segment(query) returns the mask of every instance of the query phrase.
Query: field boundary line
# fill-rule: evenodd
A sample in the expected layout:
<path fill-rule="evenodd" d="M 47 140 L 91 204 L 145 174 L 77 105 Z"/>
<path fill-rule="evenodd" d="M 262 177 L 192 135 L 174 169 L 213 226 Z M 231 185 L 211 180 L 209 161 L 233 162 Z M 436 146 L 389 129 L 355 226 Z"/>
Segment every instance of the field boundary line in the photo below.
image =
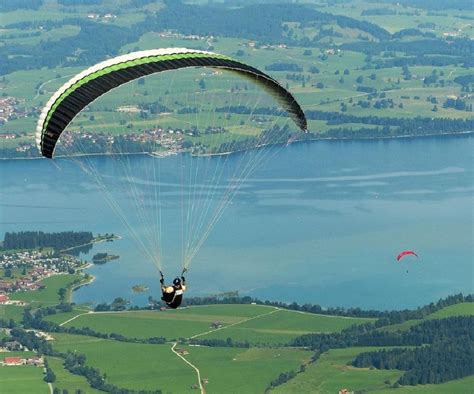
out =
<path fill-rule="evenodd" d="M 172 347 L 171 348 L 172 352 L 174 353 L 195 370 L 197 374 L 199 386 L 201 394 L 205 394 L 205 391 L 201 381 L 200 370 L 194 365 L 190 362 L 184 357 L 175 350 L 175 348 L 177 344 L 177 342 L 174 342 Z"/>
<path fill-rule="evenodd" d="M 235 323 L 234 323 L 214 329 L 209 330 L 205 332 L 194 335 L 188 338 L 189 339 L 193 339 L 203 335 L 209 334 L 209 333 L 221 330 L 235 326 L 239 324 L 247 322 L 251 320 L 271 314 L 272 314 L 281 310 L 283 309 L 276 307 L 272 307 L 276 309 L 269 312 L 259 315 L 248 318 Z"/>

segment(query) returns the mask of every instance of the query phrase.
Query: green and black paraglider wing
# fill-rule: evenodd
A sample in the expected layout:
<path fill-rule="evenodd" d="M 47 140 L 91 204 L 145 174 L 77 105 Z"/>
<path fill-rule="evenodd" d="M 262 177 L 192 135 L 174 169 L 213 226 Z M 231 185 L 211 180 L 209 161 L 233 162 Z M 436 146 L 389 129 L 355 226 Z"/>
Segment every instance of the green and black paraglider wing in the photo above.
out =
<path fill-rule="evenodd" d="M 290 116 L 300 129 L 305 131 L 307 127 L 306 118 L 301 108 L 292 95 L 274 79 L 261 71 L 255 68 L 222 55 L 209 52 L 180 48 L 167 48 L 161 49 L 136 52 L 116 57 L 93 66 L 72 78 L 57 91 L 49 101 L 41 113 L 37 126 L 36 141 L 38 148 L 43 156 L 52 158 L 56 144 L 62 132 L 78 113 L 97 98 L 113 89 L 133 80 L 152 74 L 170 70 L 193 67 L 204 67 L 225 69 L 238 74 L 254 82 L 270 93 Z"/>

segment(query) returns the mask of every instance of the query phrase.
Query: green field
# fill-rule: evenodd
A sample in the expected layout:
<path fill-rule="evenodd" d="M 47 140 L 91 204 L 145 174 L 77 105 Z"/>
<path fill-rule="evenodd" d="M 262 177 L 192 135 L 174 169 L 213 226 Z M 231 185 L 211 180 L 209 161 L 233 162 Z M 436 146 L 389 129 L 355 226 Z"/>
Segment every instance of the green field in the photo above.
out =
<path fill-rule="evenodd" d="M 40 282 L 46 287 L 40 290 L 19 292 L 12 294 L 11 299 L 44 304 L 56 304 L 60 302 L 60 300 L 58 292 L 60 288 L 66 288 L 71 285 L 74 280 L 83 278 L 80 274 L 71 275 L 69 274 L 65 275 L 56 275 L 46 278 Z"/>
<path fill-rule="evenodd" d="M 27 393 L 42 394 L 49 394 L 50 392 L 47 384 L 43 380 L 43 370 L 44 369 L 32 366 L 15 366 L 11 367 L 0 367 L 0 392 L 7 394 L 23 394 Z"/>
<path fill-rule="evenodd" d="M 192 368 L 170 351 L 171 345 L 150 345 L 125 343 L 82 336 L 62 334 L 53 334 L 57 341 L 52 344 L 56 350 L 63 351 L 70 350 L 87 355 L 86 365 L 98 368 L 107 375 L 108 381 L 120 387 L 149 390 L 156 389 L 177 393 L 188 392 L 190 386 L 198 381 Z M 309 361 L 312 352 L 298 349 L 230 348 L 214 348 L 194 346 L 177 346 L 190 353 L 183 356 L 199 369 L 202 379 L 209 379 L 206 389 L 206 393 L 263 392 L 271 380 L 276 379 L 281 372 L 299 369 L 300 365 Z M 59 373 L 57 387 L 79 387 L 79 382 Z M 51 364 L 55 372 L 62 364 L 59 362 Z"/>
<path fill-rule="evenodd" d="M 12 319 L 16 322 L 22 321 L 21 320 L 23 316 L 24 308 L 25 307 L 15 305 L 0 305 L 0 319 L 8 320 Z"/>
<path fill-rule="evenodd" d="M 201 339 L 226 339 L 228 336 L 237 341 L 246 341 L 257 344 L 285 344 L 298 336 L 309 333 L 328 332 L 337 332 L 354 324 L 360 324 L 369 321 L 373 321 L 373 319 L 365 319 L 328 316 L 285 310 L 278 310 L 273 313 L 269 313 L 264 316 L 238 324 L 229 328 L 225 328 L 199 337 Z"/>
<path fill-rule="evenodd" d="M 218 321 L 225 325 L 234 324 L 255 316 L 266 313 L 274 308 L 249 305 L 238 305 L 236 311 L 228 310 L 224 307 L 207 306 L 203 307 L 193 307 L 171 311 L 143 311 L 94 313 L 81 316 L 65 325 L 67 327 L 88 327 L 100 332 L 115 333 L 134 338 L 145 338 L 163 336 L 168 339 L 174 339 L 190 337 L 210 330 L 210 325 L 214 322 Z"/>
<path fill-rule="evenodd" d="M 56 377 L 56 379 L 53 384 L 53 388 L 56 388 L 62 391 L 62 390 L 66 389 L 70 393 L 74 393 L 78 390 L 82 390 L 83 393 L 92 394 L 96 394 L 101 392 L 90 387 L 90 386 L 85 378 L 81 376 L 73 374 L 66 370 L 63 366 L 64 360 L 59 358 L 51 357 L 47 357 L 48 365 L 53 371 Z"/>
<path fill-rule="evenodd" d="M 201 306 L 184 308 L 174 311 L 145 311 L 90 313 L 78 317 L 65 325 L 67 327 L 88 327 L 97 331 L 107 333 L 117 333 L 127 337 L 136 338 L 147 338 L 157 336 L 163 336 L 169 340 L 196 336 L 200 339 L 225 339 L 229 337 L 236 341 L 255 343 L 286 344 L 292 339 L 300 335 L 312 332 L 332 332 L 339 331 L 352 325 L 369 321 L 374 319 L 363 319 L 327 316 L 283 310 L 279 310 L 273 307 L 254 305 L 218 305 L 214 306 Z M 223 329 L 211 330 L 210 326 L 214 322 L 218 322 L 223 325 Z M 47 318 L 57 323 L 60 319 L 59 315 Z M 63 321 L 69 320 L 65 317 Z"/>
<path fill-rule="evenodd" d="M 293 370 L 298 371 L 301 365 L 309 361 L 312 352 L 303 350 L 276 348 L 271 349 L 261 348 L 240 349 L 234 348 L 223 348 L 191 347 L 186 347 L 190 354 L 185 357 L 200 369 L 202 378 L 208 378 L 209 382 L 205 387 L 207 393 L 263 393 L 271 381 L 277 378 L 280 373 Z"/>
<path fill-rule="evenodd" d="M 81 314 L 89 312 L 87 310 L 79 309 L 73 309 L 73 311 L 64 313 L 60 313 L 52 315 L 47 316 L 43 319 L 57 324 L 61 324 L 74 317 Z"/>
<path fill-rule="evenodd" d="M 88 327 L 99 332 L 120 334 L 127 337 L 134 338 L 144 338 L 164 336 L 168 339 L 177 339 L 180 337 L 187 337 L 209 329 L 210 321 L 200 316 L 195 319 L 190 315 L 187 320 L 180 319 L 178 325 L 176 320 L 168 315 L 166 317 L 166 312 L 132 312 L 116 313 L 113 312 L 109 313 L 97 313 L 81 316 L 65 325 L 67 327 Z"/>
<path fill-rule="evenodd" d="M 89 337 L 63 334 L 54 334 L 56 340 L 53 344 L 54 349 L 61 351 L 71 350 L 86 355 L 86 365 L 99 368 L 102 373 L 106 373 L 108 381 L 120 387 L 138 390 L 155 390 L 162 389 L 166 392 L 180 393 L 187 392 L 190 386 L 197 382 L 196 374 L 187 364 L 170 351 L 171 345 L 153 345 L 126 343 Z"/>

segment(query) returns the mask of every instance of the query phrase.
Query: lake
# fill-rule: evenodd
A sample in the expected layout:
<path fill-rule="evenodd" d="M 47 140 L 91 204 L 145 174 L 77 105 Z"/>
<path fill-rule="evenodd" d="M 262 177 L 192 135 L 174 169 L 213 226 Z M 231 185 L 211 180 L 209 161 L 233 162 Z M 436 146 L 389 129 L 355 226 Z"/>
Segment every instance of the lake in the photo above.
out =
<path fill-rule="evenodd" d="M 454 293 L 473 292 L 474 239 L 473 234 L 473 139 L 470 135 L 457 137 L 366 141 L 318 141 L 266 149 L 266 160 L 244 180 L 190 265 L 188 278 L 190 295 L 207 295 L 233 290 L 263 299 L 317 303 L 323 306 L 354 306 L 385 309 L 415 307 Z M 150 294 L 158 298 L 159 286 L 157 268 L 140 250 L 131 233 L 113 211 L 91 177 L 83 172 L 76 163 L 63 159 L 45 160 L 9 160 L 0 162 L 0 237 L 7 231 L 34 230 L 52 231 L 73 230 L 89 230 L 95 233 L 116 233 L 124 238 L 112 243 L 96 244 L 85 259 L 100 251 L 120 255 L 120 259 L 88 269 L 97 278 L 92 284 L 75 292 L 74 301 L 78 303 L 110 301 L 119 295 L 143 305 Z M 195 192 L 195 188 L 183 189 L 179 184 L 188 165 L 195 169 L 205 160 L 207 170 L 214 171 L 223 158 L 203 158 L 176 156 L 160 159 L 144 156 L 130 156 L 127 167 L 137 184 L 148 190 L 143 178 L 159 162 L 160 204 L 144 204 L 144 219 L 161 218 L 160 234 L 163 250 L 163 267 L 169 280 L 180 271 L 182 260 L 179 232 L 183 232 L 179 201 Z M 124 175 L 111 157 L 96 157 L 89 159 L 109 183 L 111 193 L 127 214 L 132 204 L 123 184 Z M 141 222 L 130 217 L 129 222 L 139 239 L 147 236 L 146 220 Z M 196 200 L 205 208 L 215 203 L 216 195 L 203 193 Z M 420 258 L 407 257 L 397 264 L 396 255 L 407 248 L 416 251 Z M 131 287 L 136 284 L 147 284 L 151 290 L 142 294 L 133 294 Z M 232 176 L 232 171 L 225 169 L 220 180 L 225 184 Z M 229 168 L 243 156 L 236 155 L 227 159 Z M 204 190 L 205 184 L 191 184 Z"/>

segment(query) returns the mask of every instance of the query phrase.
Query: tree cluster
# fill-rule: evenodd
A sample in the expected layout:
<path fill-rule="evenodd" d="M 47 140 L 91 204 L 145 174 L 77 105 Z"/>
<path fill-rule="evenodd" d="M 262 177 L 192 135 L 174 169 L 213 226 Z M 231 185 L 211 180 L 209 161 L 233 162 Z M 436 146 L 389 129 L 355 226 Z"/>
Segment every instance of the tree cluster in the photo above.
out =
<path fill-rule="evenodd" d="M 226 347 L 247 348 L 251 347 L 249 341 L 241 342 L 235 342 L 232 338 L 228 337 L 226 340 L 222 339 L 190 339 L 188 344 L 195 345 L 205 346 L 212 347 Z"/>
<path fill-rule="evenodd" d="M 22 231 L 20 232 L 6 232 L 4 238 L 3 245 L 3 249 L 31 249 L 43 247 L 51 247 L 59 250 L 90 243 L 93 238 L 92 232 L 80 231 L 82 232 L 70 231 L 47 233 L 40 231 Z"/>

